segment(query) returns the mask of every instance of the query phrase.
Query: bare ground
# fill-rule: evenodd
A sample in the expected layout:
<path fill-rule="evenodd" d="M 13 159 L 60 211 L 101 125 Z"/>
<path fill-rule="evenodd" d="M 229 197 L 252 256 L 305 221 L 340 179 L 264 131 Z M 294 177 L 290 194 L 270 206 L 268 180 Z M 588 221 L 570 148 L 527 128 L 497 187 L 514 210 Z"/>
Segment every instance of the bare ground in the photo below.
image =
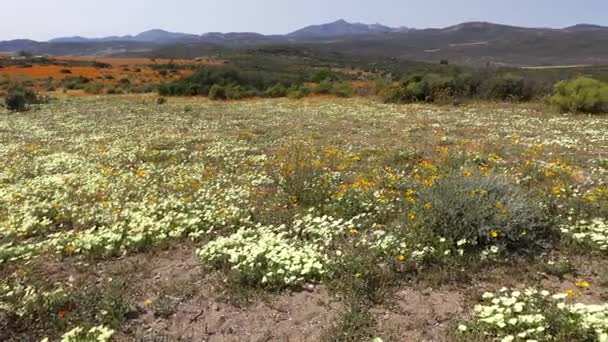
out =
<path fill-rule="evenodd" d="M 103 283 L 111 278 L 126 280 L 130 297 L 139 312 L 129 319 L 115 337 L 116 341 L 319 341 L 334 327 L 341 313 L 345 312 L 346 306 L 323 285 L 309 286 L 298 292 L 290 292 L 254 294 L 240 302 L 234 297 L 244 296 L 228 289 L 229 282 L 225 275 L 204 270 L 195 259 L 195 245 L 181 243 L 163 251 L 146 253 L 100 262 L 83 262 L 76 259 L 57 260 L 41 259 L 31 265 L 31 275 L 48 282 L 68 283 L 75 287 Z M 387 341 L 450 341 L 450 328 L 460 320 L 467 318 L 472 308 L 483 292 L 497 290 L 504 286 L 522 289 L 533 286 L 559 291 L 575 290 L 587 302 L 599 302 L 608 300 L 608 260 L 601 256 L 573 256 L 569 257 L 577 271 L 562 278 L 544 273 L 525 261 L 474 273 L 469 280 L 435 281 L 432 277 L 399 286 L 385 303 L 372 307 L 371 313 L 376 325 L 373 333 Z M 577 288 L 577 283 L 584 280 L 592 285 L 587 289 Z"/>

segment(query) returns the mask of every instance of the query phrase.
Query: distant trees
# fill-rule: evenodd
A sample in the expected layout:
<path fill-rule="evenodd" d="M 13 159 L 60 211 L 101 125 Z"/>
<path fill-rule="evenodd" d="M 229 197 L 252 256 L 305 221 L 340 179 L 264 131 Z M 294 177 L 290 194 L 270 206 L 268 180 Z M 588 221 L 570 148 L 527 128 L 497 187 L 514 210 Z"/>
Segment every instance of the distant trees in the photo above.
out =
<path fill-rule="evenodd" d="M 525 101 L 544 95 L 541 90 L 536 88 L 534 82 L 512 74 L 496 74 L 485 76 L 480 74 L 458 73 L 446 74 L 429 73 L 411 76 L 396 86 L 387 86 L 383 84 L 378 91 L 385 102 L 392 103 L 431 102 L 446 102 L 463 99 L 480 99 L 506 101 Z"/>

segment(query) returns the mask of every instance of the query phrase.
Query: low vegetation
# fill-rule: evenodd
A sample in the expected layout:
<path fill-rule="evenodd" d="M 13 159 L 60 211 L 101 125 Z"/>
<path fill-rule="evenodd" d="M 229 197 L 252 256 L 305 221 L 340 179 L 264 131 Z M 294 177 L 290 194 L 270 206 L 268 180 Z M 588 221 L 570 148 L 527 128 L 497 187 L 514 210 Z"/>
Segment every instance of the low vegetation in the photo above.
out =
<path fill-rule="evenodd" d="M 605 265 L 608 205 L 605 158 L 607 121 L 601 116 L 572 117 L 542 112 L 527 104 L 438 106 L 421 103 L 406 105 L 383 104 L 371 99 L 288 100 L 280 99 L 218 103 L 200 99 L 129 95 L 112 97 L 89 97 L 55 101 L 25 115 L 1 115 L 0 190 L 0 339 L 98 340 L 151 338 L 157 334 L 147 327 L 165 323 L 171 340 L 186 336 L 186 332 L 173 324 L 178 318 L 193 321 L 226 309 L 228 304 L 200 304 L 215 296 L 206 284 L 231 292 L 220 297 L 246 303 L 258 291 L 272 297 L 306 292 L 312 297 L 322 289 L 341 304 L 332 324 L 321 329 L 326 340 L 338 341 L 391 339 L 380 311 L 406 303 L 392 303 L 398 290 L 431 287 L 428 297 L 443 286 L 466 287 L 466 294 L 455 298 L 462 311 L 446 318 L 454 329 L 427 326 L 428 330 L 458 340 L 504 340 L 604 341 L 608 325 L 604 298 L 588 295 L 590 290 L 605 291 L 608 279 L 600 278 Z M 195 76 L 212 97 L 229 99 L 251 85 L 228 71 Z M 483 287 L 471 279 L 517 263 L 517 274 L 484 278 Z M 306 91 L 298 86 L 287 86 L 269 80 L 269 95 Z M 194 271 L 179 286 L 165 272 L 185 266 Z M 550 275 L 578 283 L 570 292 L 545 281 Z M 580 256 L 597 267 L 596 275 L 567 261 Z M 175 247 L 186 249 L 185 260 L 173 260 Z M 228 339 L 228 333 L 199 331 L 200 340 L 215 334 Z M 487 290 L 504 286 L 517 287 L 505 292 Z M 322 81 L 323 87 L 339 85 L 343 82 Z M 230 328 L 244 334 L 241 325 Z"/>

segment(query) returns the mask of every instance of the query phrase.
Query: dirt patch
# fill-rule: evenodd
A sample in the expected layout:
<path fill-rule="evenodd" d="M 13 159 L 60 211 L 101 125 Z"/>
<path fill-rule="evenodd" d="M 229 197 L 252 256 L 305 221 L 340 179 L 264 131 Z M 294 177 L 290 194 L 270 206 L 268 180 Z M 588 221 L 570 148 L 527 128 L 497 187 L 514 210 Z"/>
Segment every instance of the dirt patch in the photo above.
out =
<path fill-rule="evenodd" d="M 376 320 L 378 330 L 383 337 L 390 341 L 447 341 L 446 332 L 451 320 L 461 317 L 465 313 L 466 305 L 463 294 L 459 291 L 445 289 L 433 290 L 429 289 L 423 290 L 418 290 L 410 288 L 406 288 L 396 292 L 393 304 L 390 308 L 373 308 L 372 312 Z"/>
<path fill-rule="evenodd" d="M 127 283 L 129 295 L 139 312 L 138 316 L 128 320 L 114 338 L 118 341 L 264 341 L 271 340 L 294 341 L 317 341 L 334 323 L 339 313 L 343 311 L 343 305 L 333 298 L 323 286 L 317 286 L 298 292 L 271 294 L 246 306 L 232 305 L 222 295 L 225 284 L 223 277 L 205 272 L 194 256 L 196 245 L 180 244 L 158 252 L 128 256 L 102 262 L 84 262 L 76 258 L 63 260 L 41 259 L 34 269 L 38 279 L 44 278 L 52 282 L 71 283 L 76 287 L 97 284 L 113 279 L 121 279 Z"/>
<path fill-rule="evenodd" d="M 169 319 L 157 319 L 151 311 L 136 320 L 129 323 L 130 327 L 120 336 L 120 340 L 130 340 L 134 338 L 147 340 L 161 335 L 168 340 L 193 341 L 265 341 L 272 340 L 295 341 L 318 341 L 322 335 L 333 323 L 342 306 L 333 300 L 322 286 L 309 291 L 278 295 L 265 302 L 260 302 L 244 308 L 234 306 L 214 298 L 215 292 L 207 283 L 201 287 L 196 299 L 181 304 Z"/>

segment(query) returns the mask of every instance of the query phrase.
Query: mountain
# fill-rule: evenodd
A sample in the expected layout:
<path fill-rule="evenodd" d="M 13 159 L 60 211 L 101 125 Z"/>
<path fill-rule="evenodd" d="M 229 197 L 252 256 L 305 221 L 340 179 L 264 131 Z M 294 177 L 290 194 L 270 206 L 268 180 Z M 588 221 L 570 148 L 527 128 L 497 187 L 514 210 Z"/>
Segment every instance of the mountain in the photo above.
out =
<path fill-rule="evenodd" d="M 30 40 L 17 40 L 0 42 L 0 52 L 28 51 L 37 54 L 95 56 L 136 56 L 196 57 L 207 51 L 216 51 L 227 48 L 247 48 L 259 46 L 285 46 L 366 57 L 421 61 L 435 63 L 445 59 L 451 64 L 482 66 L 486 64 L 512 66 L 567 65 L 581 64 L 608 65 L 608 27 L 586 24 L 581 24 L 560 29 L 519 27 L 485 22 L 469 22 L 442 28 L 419 29 L 393 28 L 379 24 L 370 25 L 339 20 L 332 23 L 309 26 L 285 35 L 265 35 L 247 32 L 191 34 L 170 32 L 156 29 L 130 36 L 95 38 L 72 37 L 55 39 L 49 42 L 38 42 Z"/>
<path fill-rule="evenodd" d="M 201 37 L 193 34 L 190 34 L 170 32 L 158 29 L 155 29 L 143 32 L 131 38 L 133 41 L 144 42 L 155 42 L 159 43 L 181 41 L 186 41 L 190 40 L 195 41 Z"/>
<path fill-rule="evenodd" d="M 134 36 L 129 35 L 123 36 L 113 36 L 98 38 L 87 38 L 79 36 L 55 38 L 49 41 L 51 43 L 77 43 L 100 42 L 136 42 L 159 43 L 169 43 L 191 41 L 198 41 L 200 37 L 194 34 L 179 33 L 171 32 L 159 29 L 153 29 L 138 34 Z"/>
<path fill-rule="evenodd" d="M 79 36 L 55 38 L 49 41 L 51 43 L 73 43 L 106 42 L 116 41 L 125 42 L 137 42 L 158 43 L 162 44 L 183 42 L 193 43 L 197 42 L 204 43 L 212 43 L 233 45 L 257 43 L 262 42 L 286 42 L 289 40 L 313 40 L 321 38 L 329 38 L 342 36 L 379 33 L 396 32 L 403 32 L 409 30 L 406 28 L 393 28 L 379 24 L 374 24 L 370 25 L 358 23 L 349 23 L 342 19 L 332 23 L 321 25 L 313 25 L 291 33 L 286 35 L 269 35 L 267 36 L 256 33 L 248 32 L 235 32 L 227 33 L 211 32 L 200 35 L 182 33 L 170 32 L 164 30 L 156 29 L 143 32 L 134 36 L 129 35 L 125 36 L 114 36 L 99 38 L 87 38 Z"/>
<path fill-rule="evenodd" d="M 378 33 L 399 32 L 403 32 L 409 30 L 406 28 L 393 28 L 379 24 L 370 25 L 359 23 L 350 23 L 342 19 L 341 19 L 331 23 L 319 25 L 312 25 L 293 32 L 287 35 L 289 38 L 327 38 L 351 35 L 357 35 Z"/>
<path fill-rule="evenodd" d="M 588 24 L 580 24 L 572 26 L 571 26 L 564 29 L 564 30 L 572 32 L 573 31 L 596 31 L 607 30 L 608 28 L 608 27 L 596 25 Z"/>
<path fill-rule="evenodd" d="M 379 35 L 347 36 L 327 44 L 317 44 L 316 47 L 328 51 L 339 51 L 346 54 L 389 57 L 404 60 L 424 61 L 433 63 L 445 60 L 452 64 L 459 64 L 481 66 L 488 64 L 510 66 L 567 65 L 583 64 L 608 65 L 608 27 L 581 25 L 564 29 L 519 27 L 482 22 L 470 22 L 444 28 L 415 30 Z"/>
<path fill-rule="evenodd" d="M 25 51 L 29 51 L 36 48 L 42 44 L 45 44 L 33 40 L 25 39 L 15 39 L 17 40 L 4 41 L 0 41 L 0 52 L 10 52 Z"/>

